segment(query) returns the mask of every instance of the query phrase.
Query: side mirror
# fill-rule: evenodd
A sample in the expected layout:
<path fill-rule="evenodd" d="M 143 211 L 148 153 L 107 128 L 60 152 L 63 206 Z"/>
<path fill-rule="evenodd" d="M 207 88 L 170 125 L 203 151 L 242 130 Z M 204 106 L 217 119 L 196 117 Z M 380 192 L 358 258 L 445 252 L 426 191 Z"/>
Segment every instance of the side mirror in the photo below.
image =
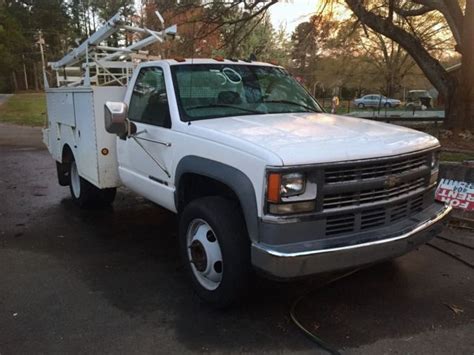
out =
<path fill-rule="evenodd" d="M 107 132 L 121 136 L 128 134 L 128 123 L 127 116 L 128 112 L 126 103 L 120 102 L 113 102 L 107 101 L 104 105 L 105 128 Z"/>

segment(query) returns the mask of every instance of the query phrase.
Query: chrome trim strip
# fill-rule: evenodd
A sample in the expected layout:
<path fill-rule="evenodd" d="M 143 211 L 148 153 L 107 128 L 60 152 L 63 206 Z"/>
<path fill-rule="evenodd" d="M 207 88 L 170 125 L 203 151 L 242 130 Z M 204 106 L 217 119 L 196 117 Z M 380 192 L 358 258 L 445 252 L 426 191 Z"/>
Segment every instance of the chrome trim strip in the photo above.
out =
<path fill-rule="evenodd" d="M 425 221 L 412 230 L 399 236 L 381 240 L 343 247 L 326 249 L 303 251 L 304 252 L 287 253 L 283 253 L 264 246 L 259 245 L 255 243 L 252 243 L 252 247 L 259 249 L 265 253 L 269 254 L 276 257 L 289 258 L 310 256 L 327 253 L 336 252 L 347 251 L 355 249 L 369 247 L 392 242 L 408 238 L 419 232 L 430 227 L 444 218 L 452 211 L 452 206 L 445 205 L 443 210 L 434 217 Z"/>
<path fill-rule="evenodd" d="M 311 164 L 289 165 L 278 166 L 270 165 L 266 167 L 266 170 L 272 172 L 284 172 L 288 170 L 305 170 L 322 167 L 327 168 L 335 167 L 343 165 L 348 165 L 362 163 L 380 162 L 394 160 L 420 154 L 428 153 L 432 151 L 438 151 L 441 147 L 440 145 L 436 145 L 428 148 L 400 154 L 385 156 L 363 159 L 348 160 L 333 162 L 324 162 Z"/>

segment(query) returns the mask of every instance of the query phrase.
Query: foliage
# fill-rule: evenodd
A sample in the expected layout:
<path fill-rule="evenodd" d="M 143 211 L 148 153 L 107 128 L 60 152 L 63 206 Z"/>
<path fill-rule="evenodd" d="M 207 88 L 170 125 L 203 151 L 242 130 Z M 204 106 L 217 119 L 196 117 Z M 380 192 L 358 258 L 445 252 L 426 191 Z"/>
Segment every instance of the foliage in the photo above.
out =
<path fill-rule="evenodd" d="M 158 8 L 169 23 L 175 23 L 179 26 L 180 40 L 160 46 L 160 50 L 154 50 L 152 54 L 160 54 L 165 57 L 179 56 L 184 57 L 208 57 L 219 55 L 229 58 L 249 58 L 252 54 L 259 60 L 276 60 L 284 63 L 288 57 L 287 52 L 288 47 L 284 31 L 280 30 L 275 31 L 266 12 L 268 5 L 263 1 L 246 2 L 247 6 L 241 6 L 245 1 L 214 1 L 210 2 L 191 0 L 178 2 L 174 1 L 164 2 L 159 0 L 146 3 L 144 7 L 144 23 L 151 28 L 159 28 L 160 24 L 154 13 Z"/>
<path fill-rule="evenodd" d="M 318 59 L 328 50 L 328 43 L 333 40 L 337 32 L 338 23 L 331 18 L 330 14 L 326 15 L 321 14 L 312 16 L 309 20 L 298 25 L 291 37 L 292 42 L 293 44 L 292 55 L 293 64 L 299 74 L 303 75 L 308 71 L 314 70 L 316 68 Z"/>
<path fill-rule="evenodd" d="M 407 51 L 430 81 L 446 99 L 446 127 L 457 129 L 474 128 L 474 0 L 369 0 L 365 1 L 353 0 L 344 0 L 347 5 L 357 17 L 359 22 L 376 32 L 396 42 Z M 440 21 L 429 26 L 428 33 L 446 31 L 455 44 L 454 48 L 462 55 L 461 66 L 458 74 L 451 74 L 442 66 L 437 57 L 436 48 L 432 48 L 424 37 L 425 32 L 423 25 L 430 16 L 436 16 Z M 439 35 L 441 42 L 447 37 Z M 326 1 L 334 4 L 335 0 L 327 0 Z"/>
<path fill-rule="evenodd" d="M 29 67 L 28 81 L 38 83 L 38 75 L 37 70 L 31 70 L 34 65 L 40 61 L 39 49 L 36 43 L 38 39 L 39 31 L 41 31 L 48 45 L 45 50 L 46 61 L 52 60 L 65 52 L 68 43 L 69 27 L 68 16 L 65 3 L 60 0 L 6 0 L 0 3 L 0 46 L 1 63 L 0 78 L 2 82 L 15 84 L 11 73 L 23 66 Z M 7 88 L 1 88 L 3 91 Z"/>
<path fill-rule="evenodd" d="M 17 53 L 24 52 L 27 46 L 27 42 L 21 30 L 22 30 L 20 25 L 16 19 L 10 15 L 8 9 L 4 6 L 0 6 L 0 75 L 5 78 L 9 76 L 12 70 L 18 68 L 20 63 L 18 62 Z"/>

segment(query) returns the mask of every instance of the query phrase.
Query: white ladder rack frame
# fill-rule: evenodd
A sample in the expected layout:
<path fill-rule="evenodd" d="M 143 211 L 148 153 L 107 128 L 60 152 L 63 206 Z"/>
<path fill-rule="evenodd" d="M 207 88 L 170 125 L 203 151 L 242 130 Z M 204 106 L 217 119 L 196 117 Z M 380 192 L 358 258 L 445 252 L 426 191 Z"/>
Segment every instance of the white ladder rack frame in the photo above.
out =
<path fill-rule="evenodd" d="M 92 84 L 99 85 L 110 85 L 112 82 L 119 85 L 126 85 L 136 63 L 136 61 L 147 60 L 149 56 L 140 50 L 154 43 L 162 43 L 168 39 L 177 37 L 177 26 L 174 25 L 160 31 L 156 31 L 145 28 L 128 25 L 125 19 L 119 11 L 100 28 L 76 48 L 57 61 L 49 64 L 56 73 L 58 86 L 89 86 Z M 115 47 L 102 44 L 106 39 L 120 31 L 126 31 L 128 32 L 149 35 L 126 47 Z M 71 80 L 67 79 L 66 70 L 77 69 L 81 71 L 81 77 L 71 77 Z M 90 73 L 91 69 L 95 71 L 95 75 L 91 76 Z M 60 72 L 63 72 L 64 78 L 60 80 Z M 158 59 L 161 57 L 152 56 L 152 59 Z M 110 69 L 117 70 L 111 73 Z M 101 76 L 104 80 L 100 81 Z"/>

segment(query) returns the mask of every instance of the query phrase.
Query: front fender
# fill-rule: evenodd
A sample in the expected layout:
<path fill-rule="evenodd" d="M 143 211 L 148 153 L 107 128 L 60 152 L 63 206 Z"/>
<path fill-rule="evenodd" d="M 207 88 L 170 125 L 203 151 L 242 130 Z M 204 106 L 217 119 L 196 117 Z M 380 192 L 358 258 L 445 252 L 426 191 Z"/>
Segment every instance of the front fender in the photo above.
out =
<path fill-rule="evenodd" d="M 224 184 L 233 190 L 239 200 L 245 220 L 250 239 L 253 241 L 258 241 L 258 216 L 256 196 L 253 184 L 246 174 L 239 170 L 223 163 L 196 156 L 186 156 L 180 160 L 176 168 L 175 181 L 176 190 L 175 195 L 175 204 L 179 210 L 179 199 L 178 197 L 179 185 L 182 175 L 186 173 L 192 173 L 197 174 L 211 178 Z"/>

